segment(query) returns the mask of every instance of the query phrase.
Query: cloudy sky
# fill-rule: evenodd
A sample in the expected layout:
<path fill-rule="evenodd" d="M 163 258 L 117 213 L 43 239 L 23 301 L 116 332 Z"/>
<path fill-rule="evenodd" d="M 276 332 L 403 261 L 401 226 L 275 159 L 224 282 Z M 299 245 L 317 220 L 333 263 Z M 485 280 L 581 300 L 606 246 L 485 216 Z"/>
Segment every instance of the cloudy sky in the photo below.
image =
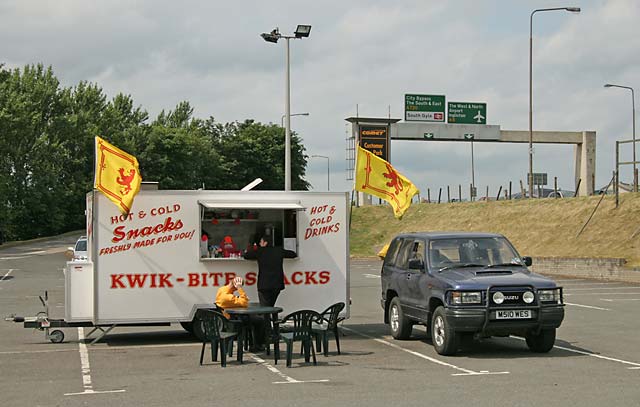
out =
<path fill-rule="evenodd" d="M 252 119 L 279 124 L 284 113 L 285 43 L 270 44 L 258 36 L 277 27 L 285 34 L 293 33 L 297 24 L 312 24 L 311 37 L 291 42 L 291 113 L 309 112 L 309 116 L 292 117 L 292 129 L 302 135 L 308 154 L 330 156 L 331 190 L 351 190 L 352 182 L 346 180 L 346 117 L 357 115 L 375 117 L 404 118 L 404 93 L 443 94 L 451 101 L 487 102 L 487 122 L 508 130 L 528 130 L 528 53 L 530 12 L 537 8 L 575 6 L 583 8 L 579 14 L 562 11 L 535 14 L 534 21 L 533 85 L 534 130 L 597 131 L 597 187 L 607 183 L 614 167 L 615 141 L 632 138 L 631 94 L 627 90 L 602 88 L 607 82 L 640 88 L 640 2 L 633 0 L 533 0 L 299 1 L 96 1 L 74 0 L 40 1 L 0 0 L 0 62 L 11 68 L 37 63 L 51 65 L 64 86 L 73 86 L 83 79 L 98 83 L 110 98 L 119 92 L 130 94 L 152 117 L 184 100 L 191 102 L 197 116 L 224 122 Z M 423 190 L 471 183 L 470 149 L 467 143 L 392 142 L 392 164 Z M 528 145 L 522 144 L 475 143 L 475 180 L 481 194 L 488 185 L 494 195 L 499 186 L 525 179 L 528 168 Z M 573 146 L 556 145 L 535 146 L 534 171 L 558 177 L 561 188 L 573 190 Z M 310 158 L 307 177 L 316 191 L 326 190 L 327 159 Z M 622 180 L 631 180 L 631 170 L 622 171 Z M 622 158 L 631 159 L 629 144 Z"/>

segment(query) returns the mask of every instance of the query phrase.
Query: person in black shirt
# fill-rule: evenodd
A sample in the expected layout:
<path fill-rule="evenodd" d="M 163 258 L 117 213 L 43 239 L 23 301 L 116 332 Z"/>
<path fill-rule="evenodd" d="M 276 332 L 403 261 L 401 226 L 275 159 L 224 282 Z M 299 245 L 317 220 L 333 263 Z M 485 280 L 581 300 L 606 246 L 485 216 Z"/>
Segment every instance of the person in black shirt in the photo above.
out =
<path fill-rule="evenodd" d="M 284 281 L 283 258 L 293 258 L 298 257 L 296 253 L 290 250 L 286 250 L 280 247 L 270 247 L 265 237 L 261 237 L 258 248 L 254 250 L 247 251 L 244 255 L 244 259 L 257 260 L 258 264 L 258 279 L 257 286 L 259 301 L 262 306 L 274 306 L 281 290 L 285 288 Z"/>

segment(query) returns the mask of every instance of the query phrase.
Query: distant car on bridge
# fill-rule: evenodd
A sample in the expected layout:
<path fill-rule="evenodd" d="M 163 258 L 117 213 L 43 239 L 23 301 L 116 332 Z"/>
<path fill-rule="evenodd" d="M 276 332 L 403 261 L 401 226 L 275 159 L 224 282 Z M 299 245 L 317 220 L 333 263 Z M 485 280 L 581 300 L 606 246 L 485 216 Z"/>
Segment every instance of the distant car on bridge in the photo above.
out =
<path fill-rule="evenodd" d="M 554 189 L 546 188 L 540 189 L 534 189 L 533 193 L 533 197 L 536 198 L 542 197 L 543 198 L 554 198 L 556 197 L 561 198 L 574 197 L 575 191 L 559 189 L 556 192 Z M 516 193 L 512 194 L 512 199 L 522 199 L 522 195 L 521 191 Z M 528 192 L 525 192 L 525 198 L 528 198 Z"/>

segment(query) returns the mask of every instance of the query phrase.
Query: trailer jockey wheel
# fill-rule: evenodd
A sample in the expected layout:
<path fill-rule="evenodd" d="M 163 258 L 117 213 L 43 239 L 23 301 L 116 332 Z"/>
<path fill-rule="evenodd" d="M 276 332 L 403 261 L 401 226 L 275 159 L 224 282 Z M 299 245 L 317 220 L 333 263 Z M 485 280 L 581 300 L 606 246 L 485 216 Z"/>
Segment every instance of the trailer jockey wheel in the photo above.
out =
<path fill-rule="evenodd" d="M 64 340 L 64 335 L 63 331 L 59 330 L 54 330 L 49 333 L 49 338 L 52 343 L 62 343 Z"/>

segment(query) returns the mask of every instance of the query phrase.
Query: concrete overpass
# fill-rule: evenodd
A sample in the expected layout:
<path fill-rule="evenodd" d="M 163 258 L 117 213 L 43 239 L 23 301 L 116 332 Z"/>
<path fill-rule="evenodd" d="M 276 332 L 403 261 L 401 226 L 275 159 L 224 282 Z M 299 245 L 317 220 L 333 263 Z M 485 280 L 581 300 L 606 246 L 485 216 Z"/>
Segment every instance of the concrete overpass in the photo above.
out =
<path fill-rule="evenodd" d="M 419 122 L 399 122 L 400 119 L 351 117 L 346 120 L 352 123 L 352 134 L 359 142 L 360 126 L 379 126 L 386 127 L 389 140 L 404 140 L 430 142 L 445 141 L 458 141 L 469 142 L 471 134 L 474 142 L 529 143 L 529 130 L 501 130 L 499 125 L 454 124 Z M 579 131 L 575 132 L 557 131 L 534 131 L 532 135 L 533 143 L 542 144 L 574 144 L 574 170 L 575 186 L 581 180 L 577 195 L 586 196 L 594 193 L 596 150 L 596 133 L 592 131 Z"/>

